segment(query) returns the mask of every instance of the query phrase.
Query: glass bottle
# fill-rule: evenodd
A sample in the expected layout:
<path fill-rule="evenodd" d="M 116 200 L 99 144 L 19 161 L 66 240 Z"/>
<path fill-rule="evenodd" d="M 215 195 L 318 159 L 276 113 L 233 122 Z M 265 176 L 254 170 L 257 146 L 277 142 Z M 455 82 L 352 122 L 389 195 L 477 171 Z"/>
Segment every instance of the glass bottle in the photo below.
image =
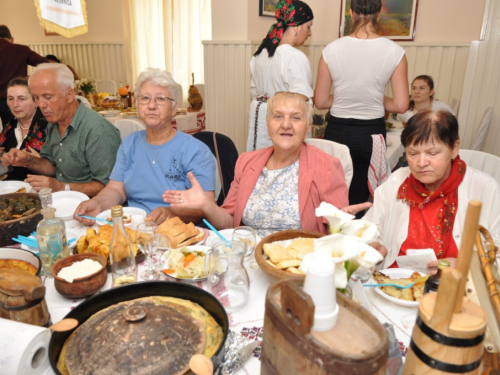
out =
<path fill-rule="evenodd" d="M 125 229 L 123 222 L 123 209 L 121 205 L 111 207 L 111 213 L 113 224 L 113 233 L 110 245 L 110 255 L 109 253 L 113 282 L 113 286 L 118 286 L 133 283 L 137 281 L 135 257 L 133 245 Z"/>
<path fill-rule="evenodd" d="M 37 238 L 40 257 L 42 261 L 42 274 L 46 276 L 52 277 L 51 273 L 51 269 L 55 262 L 69 255 L 69 249 L 67 243 L 65 229 L 65 224 L 62 219 L 55 217 L 55 208 L 51 207 L 52 201 L 52 190 L 49 188 L 44 188 L 39 193 L 40 199 L 42 204 L 42 208 L 41 212 L 44 218 L 38 223 L 37 230 Z"/>
<path fill-rule="evenodd" d="M 440 281 L 442 274 L 442 270 L 448 267 L 450 267 L 450 262 L 447 260 L 442 259 L 444 260 L 439 260 L 438 265 L 438 270 L 436 274 L 431 276 L 426 280 L 424 288 L 424 294 L 430 292 L 437 292 Z"/>

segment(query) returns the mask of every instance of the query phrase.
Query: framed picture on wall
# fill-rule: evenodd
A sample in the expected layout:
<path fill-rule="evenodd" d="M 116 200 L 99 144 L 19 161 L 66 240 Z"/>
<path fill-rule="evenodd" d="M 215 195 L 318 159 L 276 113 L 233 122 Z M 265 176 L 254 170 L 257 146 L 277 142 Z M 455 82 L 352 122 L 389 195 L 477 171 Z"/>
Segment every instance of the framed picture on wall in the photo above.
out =
<path fill-rule="evenodd" d="M 415 29 L 418 5 L 418 0 L 383 0 L 381 15 L 379 20 L 380 34 L 383 36 L 396 41 L 414 41 Z M 342 0 L 341 6 L 340 37 L 351 34 L 352 21 L 350 12 L 351 0 Z"/>
<path fill-rule="evenodd" d="M 264 16 L 275 17 L 276 6 L 278 2 L 278 0 L 259 0 L 259 16 Z"/>

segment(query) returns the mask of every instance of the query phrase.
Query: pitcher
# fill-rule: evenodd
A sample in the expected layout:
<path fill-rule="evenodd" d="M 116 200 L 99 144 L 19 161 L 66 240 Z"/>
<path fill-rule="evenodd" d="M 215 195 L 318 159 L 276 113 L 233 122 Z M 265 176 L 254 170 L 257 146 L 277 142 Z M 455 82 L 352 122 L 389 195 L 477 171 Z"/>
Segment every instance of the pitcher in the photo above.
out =
<path fill-rule="evenodd" d="M 207 251 L 205 261 L 205 269 L 209 290 L 221 303 L 228 312 L 234 312 L 239 310 L 246 305 L 248 300 L 249 288 L 249 278 L 246 270 L 243 265 L 243 260 L 247 250 L 246 244 L 242 242 L 232 241 L 222 241 L 215 244 L 212 249 Z"/>

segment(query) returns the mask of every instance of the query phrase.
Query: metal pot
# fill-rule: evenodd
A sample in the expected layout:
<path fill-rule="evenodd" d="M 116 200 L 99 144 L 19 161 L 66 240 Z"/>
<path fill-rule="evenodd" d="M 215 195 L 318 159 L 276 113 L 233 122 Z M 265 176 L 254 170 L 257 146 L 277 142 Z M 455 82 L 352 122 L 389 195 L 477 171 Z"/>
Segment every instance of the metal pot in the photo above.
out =
<path fill-rule="evenodd" d="M 12 241 L 12 237 L 17 237 L 18 235 L 29 236 L 31 232 L 35 231 L 40 220 L 42 220 L 41 209 L 25 217 L 1 222 L 0 223 L 0 246 L 7 246 L 15 244 L 17 242 Z M 38 195 L 33 193 L 12 193 L 8 194 L 0 195 L 1 198 L 6 198 L 10 199 L 25 196 L 39 200 Z"/>
<path fill-rule="evenodd" d="M 214 369 L 218 367 L 222 361 L 224 354 L 224 346 L 229 330 L 229 322 L 226 312 L 223 307 L 217 299 L 209 293 L 200 288 L 182 283 L 158 281 L 151 281 L 149 282 L 141 282 L 114 288 L 93 296 L 76 307 L 71 312 L 67 314 L 65 318 L 73 318 L 78 320 L 80 325 L 81 324 L 98 312 L 108 307 L 118 303 L 144 297 L 157 296 L 163 296 L 174 297 L 189 300 L 200 305 L 213 317 L 222 328 L 224 335 L 221 346 L 212 358 Z M 63 332 L 53 332 L 49 346 L 49 358 L 52 369 L 56 374 L 61 375 L 57 368 L 57 361 L 61 350 L 65 342 L 74 330 Z"/>

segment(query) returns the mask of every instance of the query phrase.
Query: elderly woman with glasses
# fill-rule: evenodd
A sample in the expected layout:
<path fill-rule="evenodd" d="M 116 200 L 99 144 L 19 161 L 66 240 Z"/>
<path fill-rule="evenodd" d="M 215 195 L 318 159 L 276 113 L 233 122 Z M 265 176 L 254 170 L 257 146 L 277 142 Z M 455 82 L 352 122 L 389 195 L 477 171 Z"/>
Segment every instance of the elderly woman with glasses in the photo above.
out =
<path fill-rule="evenodd" d="M 193 174 L 187 174 L 193 186 L 190 190 L 169 190 L 162 196 L 174 209 L 181 208 L 199 209 L 208 220 L 218 229 L 237 227 L 242 224 L 253 227 L 261 237 L 277 231 L 288 229 L 299 229 L 327 233 L 327 227 L 323 219 L 315 217 L 315 209 L 324 201 L 332 204 L 337 207 L 345 207 L 348 203 L 348 192 L 342 167 L 339 160 L 304 142 L 312 122 L 312 107 L 305 95 L 286 92 L 281 92 L 269 99 L 267 107 L 267 132 L 273 142 L 271 147 L 245 153 L 239 157 L 235 170 L 235 177 L 223 206 L 218 207 L 213 200 L 206 197 L 202 188 Z"/>
<path fill-rule="evenodd" d="M 162 193 L 166 190 L 184 190 L 190 188 L 191 184 L 187 176 L 188 172 L 192 173 L 199 182 L 199 189 L 208 201 L 215 202 L 215 160 L 209 148 L 204 144 L 191 136 L 176 130 L 171 122 L 177 112 L 179 90 L 170 73 L 156 69 L 150 68 L 139 75 L 135 91 L 139 116 L 146 126 L 146 130 L 135 132 L 125 138 L 118 151 L 116 163 L 110 177 L 110 182 L 97 196 L 83 203 L 76 209 L 75 214 L 94 216 L 104 210 L 128 200 L 129 206 L 142 208 L 148 212 L 149 221 L 160 223 L 173 216 L 179 216 L 182 220 L 197 222 L 203 214 L 197 209 L 166 207 L 162 200 Z M 74 216 L 76 219 L 88 225 L 92 225 L 94 221 Z"/>

